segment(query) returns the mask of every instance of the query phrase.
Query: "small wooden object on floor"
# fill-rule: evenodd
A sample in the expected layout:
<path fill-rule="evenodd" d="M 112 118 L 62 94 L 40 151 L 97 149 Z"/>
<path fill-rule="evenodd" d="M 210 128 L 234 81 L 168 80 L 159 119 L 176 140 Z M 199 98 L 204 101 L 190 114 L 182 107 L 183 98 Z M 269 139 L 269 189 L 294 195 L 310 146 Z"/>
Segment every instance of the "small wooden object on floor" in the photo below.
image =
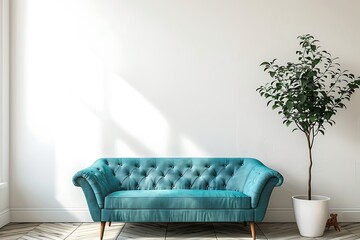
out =
<path fill-rule="evenodd" d="M 337 221 L 337 214 L 332 213 L 331 212 L 330 217 L 327 221 L 326 225 L 326 229 L 329 230 L 330 227 L 333 226 L 334 226 L 335 230 L 340 232 L 340 227 Z"/>

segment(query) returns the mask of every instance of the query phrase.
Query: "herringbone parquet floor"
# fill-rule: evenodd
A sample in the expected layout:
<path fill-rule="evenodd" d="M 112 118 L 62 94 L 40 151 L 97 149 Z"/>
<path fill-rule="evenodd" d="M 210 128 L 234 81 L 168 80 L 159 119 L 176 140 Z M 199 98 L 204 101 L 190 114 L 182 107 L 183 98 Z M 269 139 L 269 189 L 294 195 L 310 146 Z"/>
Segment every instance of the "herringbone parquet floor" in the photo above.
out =
<path fill-rule="evenodd" d="M 251 239 L 250 231 L 248 225 L 246 228 L 243 224 L 223 223 L 128 223 L 112 223 L 111 227 L 106 226 L 104 239 L 109 240 L 123 240 L 127 239 L 156 240 L 195 239 L 218 240 Z M 48 240 L 99 240 L 99 223 L 11 223 L 0 229 L 0 240 L 33 240 L 37 239 Z M 259 223 L 257 226 L 257 239 L 311 239 L 309 238 L 302 238 L 299 234 L 295 223 Z M 323 237 L 316 239 L 348 239 L 360 239 L 360 223 L 341 223 L 341 231 L 337 232 L 332 228 L 326 231 Z"/>

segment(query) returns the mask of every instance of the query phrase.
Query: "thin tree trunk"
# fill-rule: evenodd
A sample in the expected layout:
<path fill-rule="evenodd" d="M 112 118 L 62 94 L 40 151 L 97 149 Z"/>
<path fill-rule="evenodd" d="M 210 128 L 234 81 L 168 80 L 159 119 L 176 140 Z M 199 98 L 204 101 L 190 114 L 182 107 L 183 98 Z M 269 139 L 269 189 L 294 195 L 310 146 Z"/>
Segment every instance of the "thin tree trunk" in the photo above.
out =
<path fill-rule="evenodd" d="M 311 136 L 311 131 L 310 134 L 306 134 L 308 145 L 309 163 L 309 169 L 308 176 L 309 174 L 308 181 L 308 200 L 311 200 L 312 192 L 311 184 L 312 178 L 312 168 L 313 164 L 312 155 L 312 148 L 313 140 L 314 140 Z"/>

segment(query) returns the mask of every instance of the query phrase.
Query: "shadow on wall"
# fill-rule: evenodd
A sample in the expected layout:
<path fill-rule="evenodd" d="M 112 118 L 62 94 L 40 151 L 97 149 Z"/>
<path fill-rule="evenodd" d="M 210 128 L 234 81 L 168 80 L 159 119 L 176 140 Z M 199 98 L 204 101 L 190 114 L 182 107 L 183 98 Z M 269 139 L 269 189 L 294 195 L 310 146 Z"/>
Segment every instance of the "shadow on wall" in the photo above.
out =
<path fill-rule="evenodd" d="M 103 94 L 103 107 L 97 108 L 90 104 L 80 99 L 86 108 L 90 110 L 94 116 L 98 117 L 101 127 L 101 142 L 103 155 L 122 156 L 172 156 L 178 154 L 188 153 L 195 156 L 207 156 L 212 154 L 196 144 L 183 134 L 174 121 L 170 122 L 165 116 L 142 95 L 138 92 L 126 81 L 120 77 L 113 75 L 105 83 Z M 185 119 L 192 118 L 190 116 L 181 116 L 178 120 Z M 166 101 L 170 99 L 163 99 Z"/>

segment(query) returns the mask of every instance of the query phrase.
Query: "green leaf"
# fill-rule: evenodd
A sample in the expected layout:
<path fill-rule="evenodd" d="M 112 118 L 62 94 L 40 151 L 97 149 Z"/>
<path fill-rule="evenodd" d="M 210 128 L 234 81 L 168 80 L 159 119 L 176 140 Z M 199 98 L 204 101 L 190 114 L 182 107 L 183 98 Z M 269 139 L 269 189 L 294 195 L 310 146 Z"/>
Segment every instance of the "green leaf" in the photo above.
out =
<path fill-rule="evenodd" d="M 317 118 L 317 117 L 313 115 L 311 116 L 310 117 L 310 121 L 312 122 L 316 122 Z"/>
<path fill-rule="evenodd" d="M 313 64 L 311 64 L 313 68 L 321 61 L 321 58 L 317 58 L 319 59 L 315 59 L 312 63 Z"/>
<path fill-rule="evenodd" d="M 294 103 L 292 101 L 288 100 L 286 103 L 286 106 L 289 111 L 293 108 Z"/>
<path fill-rule="evenodd" d="M 303 104 L 306 100 L 306 95 L 301 95 L 300 98 L 300 103 Z"/>
<path fill-rule="evenodd" d="M 327 121 L 328 120 L 332 117 L 333 113 L 328 111 L 324 113 L 324 117 Z"/>
<path fill-rule="evenodd" d="M 325 91 L 320 91 L 320 93 L 321 93 L 323 97 L 327 97 L 327 95 Z"/>
<path fill-rule="evenodd" d="M 273 111 L 274 110 L 280 106 L 275 104 L 272 106 Z"/>

